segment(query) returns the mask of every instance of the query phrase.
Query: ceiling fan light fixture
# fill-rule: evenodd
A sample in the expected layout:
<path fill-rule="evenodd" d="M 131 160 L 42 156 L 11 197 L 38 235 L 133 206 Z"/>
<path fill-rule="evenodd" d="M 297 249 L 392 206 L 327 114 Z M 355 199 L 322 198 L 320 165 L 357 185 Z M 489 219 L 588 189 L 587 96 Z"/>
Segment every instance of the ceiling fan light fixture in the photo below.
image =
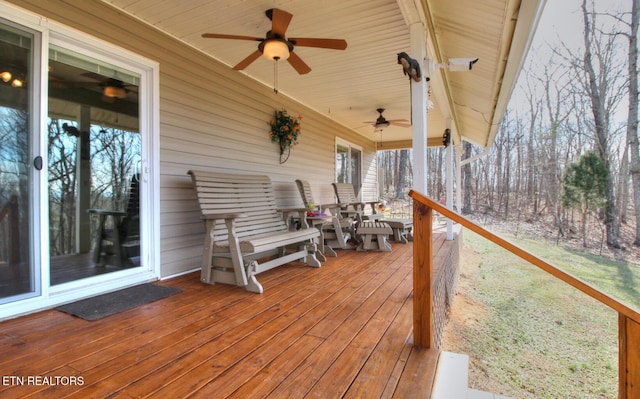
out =
<path fill-rule="evenodd" d="M 381 129 L 386 128 L 390 126 L 390 123 L 388 121 L 384 121 L 386 122 L 376 123 L 375 127 L 379 129 Z"/>
<path fill-rule="evenodd" d="M 126 89 L 122 87 L 110 86 L 106 86 L 103 91 L 103 93 L 106 97 L 122 99 L 126 97 L 127 93 Z"/>
<path fill-rule="evenodd" d="M 286 60 L 289 58 L 290 54 L 289 46 L 285 41 L 277 39 L 272 39 L 264 42 L 263 51 L 262 53 L 264 57 L 270 60 Z"/>

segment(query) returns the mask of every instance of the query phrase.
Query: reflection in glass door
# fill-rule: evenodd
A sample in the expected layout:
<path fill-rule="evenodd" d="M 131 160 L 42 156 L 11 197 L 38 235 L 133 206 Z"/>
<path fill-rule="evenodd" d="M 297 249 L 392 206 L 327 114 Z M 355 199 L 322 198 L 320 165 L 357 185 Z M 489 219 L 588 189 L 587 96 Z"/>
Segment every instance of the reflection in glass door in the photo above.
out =
<path fill-rule="evenodd" d="M 340 183 L 352 183 L 354 188 L 354 192 L 358 195 L 361 189 L 362 151 L 346 142 L 347 141 L 338 140 L 336 146 L 336 181 Z"/>
<path fill-rule="evenodd" d="M 50 266 L 51 286 L 140 266 L 140 171 L 142 146 L 138 114 L 139 110 L 138 97 L 140 75 L 92 57 L 52 44 L 49 49 L 49 69 L 48 170 L 49 174 Z"/>
<path fill-rule="evenodd" d="M 0 23 L 0 303 L 12 302 L 27 296 L 37 295 L 40 289 L 39 276 L 32 260 L 33 240 L 31 226 L 34 186 L 32 159 L 32 121 L 31 102 L 34 85 L 31 81 L 34 60 L 33 51 L 34 35 L 8 25 Z"/>
<path fill-rule="evenodd" d="M 354 187 L 354 192 L 359 194 L 361 187 L 361 175 L 362 153 L 360 150 L 350 146 L 350 164 L 351 182 Z"/>

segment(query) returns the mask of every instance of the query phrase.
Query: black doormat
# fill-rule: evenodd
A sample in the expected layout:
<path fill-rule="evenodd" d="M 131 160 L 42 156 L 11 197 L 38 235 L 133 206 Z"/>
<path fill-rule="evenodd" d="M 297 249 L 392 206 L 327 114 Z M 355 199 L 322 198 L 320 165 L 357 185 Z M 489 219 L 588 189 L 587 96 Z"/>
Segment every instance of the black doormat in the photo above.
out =
<path fill-rule="evenodd" d="M 149 284 L 140 285 L 86 299 L 58 307 L 55 309 L 81 318 L 86 320 L 93 321 L 137 307 L 172 295 L 182 291 L 178 288 Z"/>

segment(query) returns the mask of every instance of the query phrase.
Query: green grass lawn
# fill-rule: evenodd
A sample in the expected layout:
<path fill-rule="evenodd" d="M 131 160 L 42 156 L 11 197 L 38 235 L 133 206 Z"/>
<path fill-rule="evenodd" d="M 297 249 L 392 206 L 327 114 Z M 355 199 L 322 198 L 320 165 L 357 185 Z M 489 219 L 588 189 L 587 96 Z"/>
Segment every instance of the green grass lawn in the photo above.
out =
<path fill-rule="evenodd" d="M 617 398 L 618 349 L 617 313 L 582 293 L 466 229 L 464 235 L 464 248 L 461 255 L 461 275 L 452 318 L 447 327 L 446 350 L 468 354 L 471 360 L 470 387 L 519 398 Z M 531 240 L 517 240 L 518 245 L 550 263 L 571 273 L 634 308 L 640 308 L 639 282 L 640 278 L 640 266 L 617 262 L 575 252 L 548 243 Z"/>
<path fill-rule="evenodd" d="M 517 244 L 532 253 L 550 263 L 578 277 L 630 307 L 636 309 L 640 309 L 640 266 L 626 262 L 615 261 L 584 253 L 573 250 L 564 249 L 544 241 L 538 241 L 530 239 L 517 239 Z"/>

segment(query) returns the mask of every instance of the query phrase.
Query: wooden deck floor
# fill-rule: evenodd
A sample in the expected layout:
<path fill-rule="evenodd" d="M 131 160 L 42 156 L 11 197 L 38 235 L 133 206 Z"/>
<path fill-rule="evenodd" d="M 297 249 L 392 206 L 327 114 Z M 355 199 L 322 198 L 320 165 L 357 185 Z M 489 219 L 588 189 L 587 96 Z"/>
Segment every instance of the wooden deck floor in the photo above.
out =
<path fill-rule="evenodd" d="M 437 356 L 434 350 L 422 350 L 412 346 L 412 244 L 394 244 L 391 253 L 340 251 L 338 258 L 329 258 L 319 270 L 292 262 L 258 276 L 266 291 L 261 295 L 249 293 L 241 288 L 220 284 L 213 286 L 200 283 L 198 272 L 157 283 L 182 288 L 182 293 L 97 321 L 89 322 L 54 310 L 50 310 L 0 323 L 0 397 L 102 398 L 106 397 L 209 398 L 410 398 L 429 397 Z M 71 384 L 71 376 L 81 379 L 82 384 Z"/>

